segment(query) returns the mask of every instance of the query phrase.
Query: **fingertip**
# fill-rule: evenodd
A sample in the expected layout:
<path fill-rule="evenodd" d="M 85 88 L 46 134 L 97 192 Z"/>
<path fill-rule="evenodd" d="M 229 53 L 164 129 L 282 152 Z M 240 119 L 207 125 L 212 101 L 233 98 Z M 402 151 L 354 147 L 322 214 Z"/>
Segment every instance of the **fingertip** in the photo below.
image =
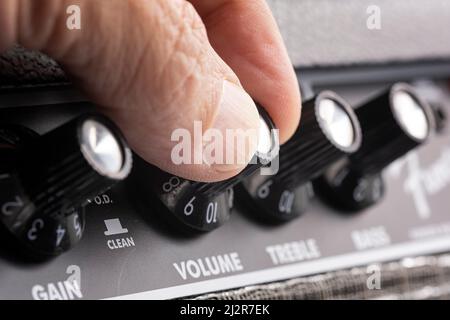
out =
<path fill-rule="evenodd" d="M 276 126 L 280 129 L 280 144 L 287 142 L 298 129 L 300 123 L 302 106 L 301 101 L 301 96 L 297 80 L 294 72 L 294 76 L 285 78 L 285 81 L 281 81 L 283 85 L 278 90 L 274 90 L 273 96 L 268 97 L 268 113 L 272 116 Z"/>
<path fill-rule="evenodd" d="M 200 165 L 193 165 L 171 166 L 167 167 L 166 165 L 159 166 L 162 170 L 173 173 L 180 177 L 194 181 L 198 181 L 210 183 L 223 181 L 231 178 L 237 175 L 245 169 L 246 165 L 239 164 L 235 165 L 219 165 L 209 166 L 205 164 Z"/>
<path fill-rule="evenodd" d="M 274 72 L 272 72 L 270 76 L 259 82 L 260 86 L 251 88 L 254 90 L 254 95 L 269 114 L 274 122 L 279 131 L 280 144 L 287 142 L 297 130 L 300 122 L 302 105 L 301 104 L 301 95 L 297 78 L 293 69 L 290 65 L 284 68 L 280 67 Z M 268 90 L 261 90 L 264 88 L 268 88 Z"/>

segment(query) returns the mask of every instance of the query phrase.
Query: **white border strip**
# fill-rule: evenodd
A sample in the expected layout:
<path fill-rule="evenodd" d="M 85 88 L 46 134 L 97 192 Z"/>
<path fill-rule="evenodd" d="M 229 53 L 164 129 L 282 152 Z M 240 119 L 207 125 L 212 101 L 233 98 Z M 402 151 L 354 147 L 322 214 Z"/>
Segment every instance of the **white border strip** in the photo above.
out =
<path fill-rule="evenodd" d="M 413 255 L 417 255 L 428 254 L 443 251 L 450 249 L 450 236 L 446 236 L 429 240 L 423 240 L 419 242 L 411 242 L 392 245 L 388 247 L 370 250 L 362 252 L 357 252 L 324 258 L 312 261 L 298 263 L 251 272 L 215 279 L 208 280 L 137 293 L 113 297 L 107 299 L 140 300 L 154 299 L 158 300 L 176 298 L 224 290 L 280 280 L 352 267 L 369 263 L 393 260 Z"/>

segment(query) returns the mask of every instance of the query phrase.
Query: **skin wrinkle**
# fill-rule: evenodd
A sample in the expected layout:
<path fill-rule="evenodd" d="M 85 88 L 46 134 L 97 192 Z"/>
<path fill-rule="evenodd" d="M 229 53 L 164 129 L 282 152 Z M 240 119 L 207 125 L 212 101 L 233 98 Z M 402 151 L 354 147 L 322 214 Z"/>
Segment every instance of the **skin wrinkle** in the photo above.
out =
<path fill-rule="evenodd" d="M 125 83 L 118 81 L 114 86 L 114 94 L 117 98 L 114 101 L 120 101 L 122 97 L 126 97 L 129 89 L 130 91 L 135 81 L 134 77 L 136 74 L 138 69 L 144 58 L 144 51 L 151 41 L 146 37 L 138 37 L 136 33 L 140 25 L 139 23 L 133 23 L 130 17 L 134 13 L 133 9 L 132 2 L 124 1 L 124 6 L 123 10 L 131 13 L 128 15 L 120 15 L 119 20 L 115 22 L 121 26 L 114 42 L 115 46 L 114 52 L 121 57 L 117 59 L 121 62 L 118 72 L 121 76 L 116 76 L 112 74 L 104 78 L 110 81 L 113 79 L 126 79 Z M 127 46 L 123 46 L 123 44 L 130 35 L 134 39 L 140 38 L 141 45 L 131 47 Z M 111 107 L 120 108 L 125 108 L 129 106 L 126 104 L 116 104 Z M 108 64 L 104 71 L 111 70 L 114 74 L 114 69 Z M 102 30 L 105 35 L 104 38 L 108 37 L 107 32 L 109 30 Z M 129 25 L 133 26 L 132 30 L 127 30 Z M 135 49 L 143 47 L 138 51 Z"/>
<path fill-rule="evenodd" d="M 206 72 L 210 72 L 210 67 L 206 70 L 196 71 L 203 66 L 207 66 L 210 59 L 206 58 L 207 52 L 206 47 L 201 45 L 202 41 L 206 38 L 206 29 L 191 4 L 187 3 L 181 9 L 181 15 L 188 19 L 182 19 L 183 23 L 178 25 L 175 44 L 173 44 L 174 48 L 171 50 L 172 54 L 164 65 L 169 78 L 173 74 L 172 65 L 178 65 L 180 64 L 172 61 L 189 61 L 189 63 L 185 62 L 181 62 L 182 68 L 179 69 L 187 68 L 188 70 L 182 72 L 182 80 L 177 83 L 175 88 L 171 89 L 171 94 L 162 96 L 169 100 L 159 102 L 159 104 L 173 105 L 177 91 L 185 95 L 185 91 L 194 92 L 201 91 L 202 87 L 196 90 L 184 90 L 188 83 L 203 83 L 197 78 Z M 199 99 L 204 101 L 201 106 L 197 107 L 202 111 L 198 112 L 201 115 L 196 120 L 203 120 L 204 129 L 210 128 L 214 120 L 217 110 L 212 110 L 211 106 L 218 106 L 215 90 L 203 90 L 202 94 L 211 92 L 213 97 L 206 99 Z M 191 38 L 199 39 L 199 44 L 185 43 L 186 39 L 193 39 Z M 193 48 L 201 51 L 189 54 Z M 176 114 L 183 119 L 179 113 Z M 223 76 L 218 74 L 218 78 Z M 167 87 L 165 84 L 163 87 Z"/>
<path fill-rule="evenodd" d="M 123 77 L 127 79 L 126 83 L 118 86 L 118 90 L 116 91 L 118 96 L 125 96 L 125 93 L 131 91 L 135 83 L 138 83 L 138 79 L 140 78 L 140 74 L 142 71 L 140 67 L 145 58 L 151 43 L 151 39 L 146 38 L 142 41 L 145 41 L 143 47 L 133 60 L 136 61 L 133 67 L 128 66 L 125 71 L 123 67 L 123 72 L 125 72 L 129 75 Z M 148 108 L 155 112 L 155 111 L 151 104 L 146 106 Z M 119 109 L 120 107 L 125 108 L 130 106 L 124 105 L 120 106 L 114 106 Z"/>
<path fill-rule="evenodd" d="M 187 65 L 192 70 L 180 72 L 184 75 L 184 80 L 178 82 L 176 88 L 171 89 L 172 92 L 160 96 L 161 99 L 168 99 L 166 100 L 159 101 L 155 101 L 149 106 L 151 109 L 151 105 L 156 105 L 156 109 L 160 106 L 169 106 L 173 105 L 174 93 L 177 89 L 181 92 L 186 82 L 193 78 L 191 76 L 196 74 L 196 68 L 203 63 L 199 62 L 197 63 L 182 63 L 183 65 Z M 188 19 L 186 23 L 180 24 L 181 28 L 173 28 L 182 31 L 178 33 L 176 45 L 182 41 L 187 38 L 186 33 L 190 28 L 185 24 L 189 24 L 192 19 Z M 170 49 L 173 54 L 169 57 L 178 57 L 182 56 L 178 61 L 183 60 L 183 59 L 183 55 L 190 51 L 175 47 L 175 49 Z M 167 69 L 167 77 L 172 77 L 173 70 Z M 199 58 L 201 56 L 198 54 L 194 54 L 191 56 Z M 179 65 L 180 64 L 172 61 L 168 63 L 171 64 Z M 167 83 L 173 83 L 173 80 L 168 80 Z M 159 79 L 166 78 L 165 76 L 160 76 Z M 166 84 L 161 87 L 171 87 Z M 157 81 L 160 83 L 164 83 L 164 81 Z M 157 88 L 157 90 L 162 90 L 162 88 Z M 179 69 L 186 69 L 183 67 Z M 137 81 L 131 81 L 132 83 Z M 186 10 L 183 11 L 186 12 Z M 178 113 L 175 114 L 178 115 Z"/>
<path fill-rule="evenodd" d="M 47 9 L 49 4 L 53 5 L 53 1 L 46 2 L 41 6 L 38 5 L 34 11 L 32 6 L 36 5 L 36 2 L 31 2 L 28 0 L 19 0 L 18 4 L 19 10 L 18 21 L 19 33 L 19 42 L 27 43 L 31 47 L 38 50 L 42 49 L 43 41 L 44 37 L 48 37 L 45 32 L 53 31 L 47 27 L 50 23 L 53 27 L 54 15 L 47 20 L 36 25 L 37 18 L 43 16 L 47 13 Z M 38 30 L 37 34 L 34 33 Z"/>
<path fill-rule="evenodd" d="M 113 99 L 106 97 L 107 101 L 103 101 L 102 105 L 106 105 L 108 101 L 113 100 L 113 104 L 109 103 L 107 107 L 114 108 L 130 108 L 130 106 L 142 104 L 148 106 L 153 103 L 144 103 L 144 101 L 133 101 L 137 95 L 129 93 L 133 91 L 138 79 L 138 74 L 143 72 L 139 70 L 139 64 L 145 57 L 145 48 L 136 53 L 136 47 L 128 48 L 122 44 L 128 40 L 130 35 L 125 33 L 126 27 L 131 21 L 123 18 L 120 21 L 124 27 L 119 28 L 120 35 L 115 37 L 114 46 L 116 49 L 112 50 L 116 53 L 116 59 L 121 62 L 120 66 L 115 65 L 115 67 L 111 68 L 110 60 L 104 61 L 95 56 L 91 61 L 93 63 L 88 68 L 100 69 L 102 73 L 107 75 L 102 79 L 106 82 L 100 83 L 94 79 L 94 83 L 90 84 L 97 91 L 102 88 L 110 88 L 107 90 L 112 92 Z M 144 47 L 151 44 L 151 38 L 145 37 Z M 140 39 L 144 38 L 135 34 L 131 34 L 132 39 Z M 124 10 L 132 10 L 132 6 L 128 4 Z M 140 99 L 147 99 L 147 95 L 140 95 Z M 134 61 L 135 66 L 130 66 L 130 61 Z M 99 60 L 104 62 L 99 67 L 98 63 Z M 137 55 L 141 56 L 142 60 L 138 61 L 140 59 Z M 117 54 L 120 54 L 120 58 L 117 58 Z M 96 97 L 97 100 L 103 97 Z M 133 16 L 133 13 L 127 16 Z M 137 30 L 134 26 L 133 30 Z M 139 43 L 143 43 L 141 39 Z M 88 87 L 87 90 L 92 91 Z M 101 38 L 108 38 L 107 36 Z M 135 73 L 134 70 L 139 71 Z M 106 45 L 111 46 L 111 44 Z"/>
<path fill-rule="evenodd" d="M 160 24 L 156 25 L 172 25 L 175 23 L 176 19 L 172 17 L 173 14 L 168 9 L 164 9 L 165 6 L 157 5 L 159 7 L 154 9 L 155 12 L 158 8 L 163 13 L 159 14 L 162 20 Z M 155 66 L 155 74 L 156 78 L 160 78 L 165 70 L 166 70 L 171 60 L 173 54 L 175 54 L 175 51 L 172 51 L 163 61 Z M 165 48 L 167 45 L 172 46 L 172 39 L 175 39 L 175 41 L 179 41 L 179 37 L 174 37 L 169 35 L 165 37 L 166 41 Z M 160 30 L 162 31 L 156 30 L 164 34 L 169 33 L 169 30 Z M 174 29 L 179 31 L 179 28 L 170 28 L 170 31 Z M 168 22 L 164 21 L 166 20 L 171 20 Z M 154 14 L 158 15 L 157 13 Z"/>
<path fill-rule="evenodd" d="M 145 39 L 139 39 L 141 45 L 128 48 L 122 44 L 127 41 L 128 37 L 132 39 L 137 39 L 135 32 L 137 24 L 133 24 L 133 30 L 126 26 L 132 21 L 121 18 L 116 23 L 122 26 L 118 30 L 116 35 L 109 45 L 111 52 L 114 52 L 115 60 L 119 61 L 118 65 L 113 63 L 111 56 L 98 66 L 92 65 L 93 68 L 101 68 L 101 72 L 105 74 L 104 82 L 99 85 L 92 83 L 92 86 L 97 86 L 97 91 L 102 91 L 102 88 L 110 88 L 108 91 L 112 92 L 114 104 L 108 104 L 109 107 L 116 108 L 129 108 L 129 103 L 123 103 L 124 97 L 128 97 L 130 91 L 124 88 L 131 90 L 136 83 L 133 83 L 134 70 L 138 69 L 137 61 L 140 53 L 136 51 L 136 47 L 141 48 L 142 44 L 146 45 L 150 42 Z M 122 10 L 129 10 L 131 16 L 134 14 L 133 7 L 129 4 L 122 8 L 118 8 Z M 105 39 L 112 38 L 108 36 L 109 31 L 103 28 L 100 31 Z M 108 14 L 106 11 L 101 19 L 107 20 Z M 100 54 L 97 58 L 92 60 L 93 64 L 97 60 L 102 60 Z M 133 68 L 133 62 L 135 65 Z M 106 105 L 106 100 L 104 104 Z"/>
<path fill-rule="evenodd" d="M 253 17 L 256 9 L 261 14 L 265 14 L 260 9 L 258 5 L 252 4 L 252 0 L 224 0 L 224 3 L 221 4 L 219 8 L 209 12 L 206 16 L 202 16 L 204 23 L 207 27 L 209 33 L 213 35 L 216 33 L 216 29 L 218 30 L 222 29 L 222 25 L 233 24 L 239 23 L 246 27 L 244 28 L 240 28 L 239 32 L 243 40 L 247 36 L 251 37 L 255 35 L 259 37 L 263 34 L 265 34 L 265 30 L 261 30 L 259 26 L 255 24 Z M 272 37 L 268 37 L 261 40 L 259 44 L 264 44 L 268 41 L 272 41 Z M 274 18 L 267 14 L 264 18 L 270 21 Z M 246 12 L 237 15 L 236 16 L 235 12 Z M 252 50 L 253 46 L 252 46 L 245 47 Z M 253 1 L 255 4 L 261 1 Z"/>
<path fill-rule="evenodd" d="M 0 34 L 0 52 L 6 49 L 13 44 L 14 40 L 17 38 L 18 24 L 18 8 L 17 3 L 13 0 L 4 0 L 0 2 L 0 30 L 3 30 Z"/>
<path fill-rule="evenodd" d="M 19 6 L 20 10 L 19 21 L 20 30 L 19 33 L 20 37 L 19 42 L 25 43 L 30 47 L 37 50 L 41 50 L 47 46 L 55 36 L 61 33 L 62 28 L 58 28 L 58 21 L 62 21 L 63 16 L 65 13 L 66 1 L 43 1 L 21 0 Z M 58 41 L 59 45 L 61 45 L 61 41 Z"/>
<path fill-rule="evenodd" d="M 120 88 L 123 78 L 117 76 L 117 65 L 111 69 L 111 57 L 108 55 L 105 60 L 105 52 L 121 52 L 120 48 L 123 41 L 122 28 L 118 28 L 120 37 L 114 37 L 112 40 L 102 26 L 107 22 L 108 10 L 96 10 L 96 6 L 90 6 L 94 9 L 85 9 L 82 14 L 82 30 L 92 28 L 86 24 L 90 21 L 97 21 L 94 28 L 95 33 L 106 36 L 96 37 L 95 41 L 92 37 L 93 32 L 82 33 L 83 37 L 77 40 L 95 43 L 95 46 L 88 47 L 80 45 L 74 38 L 69 48 L 61 56 L 58 60 L 67 70 L 72 70 L 71 75 L 91 98 L 101 105 L 106 105 L 111 108 L 117 107 L 115 103 L 111 103 L 111 100 L 116 101 L 121 99 L 112 99 L 107 95 L 98 94 L 98 92 L 103 92 L 105 87 L 110 92 L 116 93 L 118 88 Z M 86 77 L 86 70 L 92 70 L 97 74 L 102 74 L 102 77 Z M 121 63 L 120 69 L 124 69 Z M 112 49 L 113 46 L 118 49 Z M 123 59 L 118 60 L 123 61 Z"/>
<path fill-rule="evenodd" d="M 159 105 L 156 106 L 156 108 L 163 107 L 167 107 L 169 102 L 171 106 L 181 105 L 186 98 L 186 92 L 191 92 L 195 90 L 186 89 L 187 85 L 186 83 L 191 82 L 191 78 L 195 77 L 196 72 L 192 72 L 192 74 L 187 76 L 183 82 L 184 82 L 183 86 L 179 86 L 178 92 L 172 92 L 166 96 L 172 100 L 168 101 L 158 102 Z M 156 113 L 154 115 L 157 122 L 161 121 L 165 121 L 168 123 L 174 123 L 173 117 L 177 117 L 177 119 L 182 118 L 180 114 L 177 110 L 173 110 L 177 112 L 165 112 L 160 114 Z M 198 83 L 200 80 L 193 80 L 192 82 Z M 176 127 L 179 122 L 177 121 L 174 126 Z M 171 127 L 169 131 L 173 129 Z M 134 104 L 131 105 L 134 106 Z M 154 104 L 156 103 L 151 103 Z"/>
<path fill-rule="evenodd" d="M 163 100 L 159 102 L 160 105 L 165 104 L 169 104 L 173 98 L 172 95 L 173 93 L 181 90 L 189 79 L 195 76 L 203 63 L 204 52 L 187 55 L 186 50 L 182 49 L 180 42 L 183 41 L 184 32 L 181 30 L 178 36 L 178 40 L 174 43 L 174 47 L 171 51 L 168 62 L 164 64 L 165 67 L 160 76 L 160 78 L 166 79 L 166 81 L 161 81 L 162 87 L 166 87 L 168 83 L 173 83 L 172 79 L 173 75 L 173 65 L 182 66 L 179 69 L 178 73 L 183 74 L 182 78 L 175 85 L 171 87 L 169 94 L 163 95 L 162 98 L 166 98 L 169 100 Z"/>
<path fill-rule="evenodd" d="M 52 7 L 53 9 L 52 15 L 55 17 L 52 21 L 50 18 L 52 24 L 46 27 L 49 31 L 43 38 L 39 49 L 46 48 L 46 51 L 51 53 L 54 59 L 61 60 L 61 56 L 68 52 L 73 47 L 74 43 L 78 42 L 79 34 L 72 32 L 69 37 L 65 31 L 66 23 L 66 16 L 61 13 L 65 13 L 64 6 L 61 7 L 61 4 L 57 4 Z"/>
<path fill-rule="evenodd" d="M 182 76 L 181 77 L 177 77 L 178 81 L 176 85 L 171 87 L 171 89 L 167 94 L 163 95 L 160 99 L 165 99 L 155 102 L 160 106 L 168 106 L 173 112 L 169 113 L 175 115 L 181 119 L 183 119 L 178 111 L 180 105 L 184 104 L 188 97 L 194 97 L 198 95 L 199 89 L 197 84 L 195 89 L 188 89 L 194 84 L 202 83 L 199 79 L 199 72 L 196 71 L 201 63 L 194 59 L 195 63 L 186 64 L 190 66 L 187 71 L 181 72 Z M 171 79 L 173 75 L 169 68 L 167 70 L 166 75 L 161 77 L 169 80 L 163 81 L 163 83 L 174 83 Z M 177 58 L 177 60 L 183 60 L 184 54 L 181 50 L 181 52 L 177 52 L 171 57 Z M 185 69 L 186 63 L 182 63 L 180 63 L 184 66 L 179 69 Z M 203 117 L 199 117 L 199 120 L 204 119 Z M 179 55 L 182 58 L 178 58 Z M 178 62 L 177 65 L 181 65 Z M 181 124 L 178 121 L 177 124 Z"/>

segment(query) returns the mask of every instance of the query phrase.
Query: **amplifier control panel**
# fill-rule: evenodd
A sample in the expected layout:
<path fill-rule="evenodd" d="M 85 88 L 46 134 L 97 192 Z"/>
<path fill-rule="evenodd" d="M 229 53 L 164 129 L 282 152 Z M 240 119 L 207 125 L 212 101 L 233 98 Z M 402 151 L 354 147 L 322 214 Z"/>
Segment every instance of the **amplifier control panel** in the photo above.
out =
<path fill-rule="evenodd" d="M 445 116 L 450 110 L 450 91 L 447 81 L 410 78 L 400 81 L 360 84 L 318 85 L 310 88 L 313 93 L 305 94 L 301 130 L 277 152 L 273 154 L 272 122 L 261 108 L 261 123 L 267 135 L 267 145 L 259 147 L 255 160 L 238 177 L 217 183 L 198 183 L 170 175 L 146 163 L 131 152 L 116 126 L 105 118 L 94 113 L 91 104 L 81 100 L 66 101 L 52 91 L 20 96 L 14 92 L 4 92 L 0 98 L 0 152 L 1 232 L 0 255 L 0 299 L 148 299 L 170 299 L 275 281 L 417 255 L 437 253 L 450 250 L 450 138 Z M 261 173 L 277 160 L 280 166 L 275 176 Z"/>

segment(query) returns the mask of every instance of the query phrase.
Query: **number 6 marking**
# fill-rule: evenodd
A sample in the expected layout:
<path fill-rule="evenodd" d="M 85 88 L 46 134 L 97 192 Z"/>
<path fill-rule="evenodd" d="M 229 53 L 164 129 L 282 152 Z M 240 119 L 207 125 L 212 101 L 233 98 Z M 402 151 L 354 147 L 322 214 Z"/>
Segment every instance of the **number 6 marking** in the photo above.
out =
<path fill-rule="evenodd" d="M 260 199 L 264 199 L 268 197 L 270 193 L 270 187 L 273 183 L 272 180 L 269 180 L 261 186 L 258 190 L 258 196 Z"/>

